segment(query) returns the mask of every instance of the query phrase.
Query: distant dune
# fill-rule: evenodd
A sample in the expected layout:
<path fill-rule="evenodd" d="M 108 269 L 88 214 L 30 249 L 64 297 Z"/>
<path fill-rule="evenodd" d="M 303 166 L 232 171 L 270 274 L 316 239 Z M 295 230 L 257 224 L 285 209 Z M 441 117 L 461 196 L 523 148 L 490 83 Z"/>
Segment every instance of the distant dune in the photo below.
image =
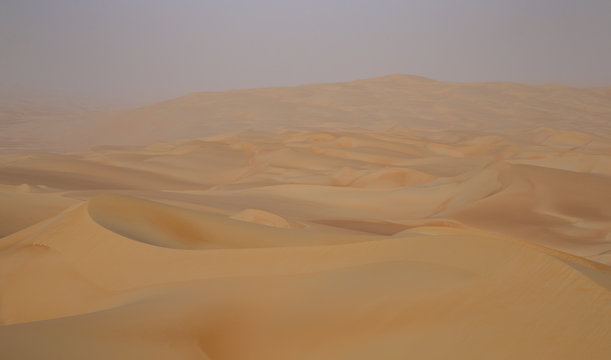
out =
<path fill-rule="evenodd" d="M 345 83 L 193 94 L 140 109 L 47 119 L 31 117 L 3 124 L 0 154 L 0 359 L 406 359 L 608 359 L 611 352 L 611 98 L 608 89 L 578 89 L 559 85 L 531 86 L 509 83 L 447 83 L 414 76 L 396 75 Z"/>
<path fill-rule="evenodd" d="M 382 130 L 397 127 L 425 129 L 474 130 L 497 130 L 539 127 L 581 131 L 611 135 L 611 105 L 609 88 L 580 89 L 561 85 L 544 85 L 536 86 L 504 82 L 478 83 L 443 82 L 416 76 L 399 74 L 344 83 L 312 84 L 302 86 L 194 93 L 152 105 L 129 110 L 108 112 L 100 111 L 86 113 L 64 106 L 61 115 L 54 111 L 42 112 L 38 108 L 31 110 L 24 101 L 19 101 L 19 109 L 8 107 L 0 108 L 1 146 L 60 151 L 82 150 L 97 145 L 144 145 L 158 141 L 179 141 L 249 129 L 268 131 L 351 128 Z"/>

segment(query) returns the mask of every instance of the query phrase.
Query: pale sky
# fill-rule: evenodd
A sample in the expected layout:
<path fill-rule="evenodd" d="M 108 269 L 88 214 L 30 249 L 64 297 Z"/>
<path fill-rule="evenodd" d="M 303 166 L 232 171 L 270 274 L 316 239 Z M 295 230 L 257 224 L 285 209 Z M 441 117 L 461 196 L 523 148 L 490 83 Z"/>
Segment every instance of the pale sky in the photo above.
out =
<path fill-rule="evenodd" d="M 414 74 L 447 81 L 511 81 L 533 83 L 563 83 L 575 86 L 611 86 L 611 0 L 298 0 L 0 0 L 0 87 L 45 90 L 122 101 L 147 102 L 170 98 L 191 92 L 352 80 L 395 73 Z"/>

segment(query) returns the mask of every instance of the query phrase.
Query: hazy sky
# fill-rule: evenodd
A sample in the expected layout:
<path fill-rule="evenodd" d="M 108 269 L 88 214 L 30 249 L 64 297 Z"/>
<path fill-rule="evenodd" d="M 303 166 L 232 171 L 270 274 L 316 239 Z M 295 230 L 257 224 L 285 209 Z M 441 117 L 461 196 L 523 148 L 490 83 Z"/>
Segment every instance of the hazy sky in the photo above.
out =
<path fill-rule="evenodd" d="M 350 80 L 396 73 L 418 74 L 439 80 L 462 81 L 488 81 L 505 80 L 535 83 L 563 83 L 579 86 L 611 85 L 611 0 L 247 0 L 0 0 L 0 86 L 73 93 L 115 100 L 148 101 L 174 97 L 189 92 Z"/>

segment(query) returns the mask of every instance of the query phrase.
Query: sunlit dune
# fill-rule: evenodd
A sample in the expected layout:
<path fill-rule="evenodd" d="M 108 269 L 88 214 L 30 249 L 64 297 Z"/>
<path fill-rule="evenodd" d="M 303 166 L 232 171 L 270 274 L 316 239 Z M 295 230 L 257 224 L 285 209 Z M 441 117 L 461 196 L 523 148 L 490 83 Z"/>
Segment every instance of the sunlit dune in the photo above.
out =
<path fill-rule="evenodd" d="M 410 359 L 519 359 L 608 359 L 611 351 L 611 99 L 608 89 L 580 89 L 558 85 L 534 86 L 510 83 L 446 83 L 415 76 L 394 75 L 352 82 L 194 94 L 139 109 L 94 114 L 89 129 L 71 117 L 58 124 L 51 139 L 44 130 L 53 126 L 30 117 L 6 127 L 0 142 L 0 358 L 13 359 Z M 16 136 L 37 128 L 27 139 Z"/>

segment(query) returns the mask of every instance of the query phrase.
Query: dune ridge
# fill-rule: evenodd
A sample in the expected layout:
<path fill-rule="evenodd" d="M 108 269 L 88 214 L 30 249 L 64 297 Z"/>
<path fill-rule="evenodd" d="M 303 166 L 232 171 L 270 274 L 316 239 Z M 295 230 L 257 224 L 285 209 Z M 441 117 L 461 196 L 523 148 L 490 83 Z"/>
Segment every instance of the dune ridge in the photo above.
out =
<path fill-rule="evenodd" d="M 26 229 L 4 239 L 3 243 L 12 239 L 13 245 L 3 250 L 4 264 L 18 281 L 4 282 L 3 323 L 21 324 L 0 327 L 3 353 L 18 352 L 25 358 L 34 358 L 59 347 L 70 348 L 69 357 L 77 358 L 87 353 L 87 343 L 101 341 L 104 346 L 92 356 L 101 358 L 117 352 L 125 356 L 163 358 L 182 357 L 238 358 L 249 355 L 258 358 L 310 357 L 345 358 L 390 348 L 396 354 L 430 356 L 466 353 L 474 338 L 447 334 L 448 329 L 469 325 L 478 345 L 470 354 L 483 354 L 496 348 L 514 356 L 571 357 L 578 354 L 601 358 L 610 349 L 604 346 L 592 347 L 582 337 L 602 345 L 607 335 L 609 290 L 592 278 L 608 278 L 611 269 L 588 262 L 572 263 L 575 256 L 543 251 L 526 243 L 481 232 L 448 228 L 414 228 L 412 234 L 390 238 L 382 236 L 358 243 L 285 248 L 180 250 L 147 244 L 109 231 L 95 222 L 81 205 L 64 213 L 41 229 Z M 534 313 L 547 319 L 544 326 L 529 330 L 527 337 L 516 335 Z M 50 297 L 40 281 L 62 284 L 63 297 Z M 23 332 L 46 339 L 33 348 L 20 340 Z M 501 319 L 504 329 L 498 336 L 490 336 L 491 317 Z M 440 338 L 446 339 L 447 348 L 432 351 L 428 345 Z M 79 239 L 61 232 L 66 231 L 83 232 L 84 226 L 90 236 Z M 166 349 L 151 345 L 154 338 L 176 344 Z M 69 339 L 85 327 L 90 328 L 76 345 Z M 569 310 L 585 301 L 589 309 L 578 314 Z M 314 319 L 298 298 L 307 299 L 307 306 L 317 308 Z M 284 331 L 288 321 L 302 329 L 298 333 Z M 554 321 L 558 311 L 575 315 L 561 321 Z M 497 310 L 497 306 L 508 306 L 512 319 Z M 53 222 L 66 223 L 81 229 L 70 230 Z M 564 332 L 567 320 L 577 332 Z M 323 315 L 327 336 L 319 332 Z M 330 335 L 337 332 L 344 333 L 344 341 Z M 30 262 L 28 267 L 16 267 L 20 260 Z M 403 346 L 407 333 L 412 347 Z M 28 276 L 44 269 L 44 276 Z M 147 322 L 147 313 L 159 314 Z M 428 331 L 413 332 L 423 325 Z M 512 342 L 506 343 L 508 333 L 513 335 Z M 66 299 L 81 299 L 72 305 Z M 264 294 L 254 289 L 268 289 Z M 287 346 L 278 346 L 277 339 Z"/>
<path fill-rule="evenodd" d="M 25 150 L 80 151 L 98 145 L 145 145 L 159 141 L 175 142 L 191 139 L 195 136 L 213 136 L 246 129 L 255 129 L 269 132 L 350 128 L 360 128 L 377 131 L 398 128 L 447 130 L 492 131 L 542 127 L 559 130 L 611 135 L 611 99 L 607 88 L 578 88 L 561 85 L 530 85 L 507 82 L 493 82 L 481 83 L 436 81 L 412 75 L 396 74 L 382 77 L 339 83 L 325 83 L 296 86 L 193 93 L 151 105 L 123 110 L 84 112 L 80 109 L 68 110 L 61 112 L 21 106 L 18 111 L 0 108 L 0 144 L 4 150 L 21 151 Z"/>
<path fill-rule="evenodd" d="M 76 122 L 72 117 L 48 133 L 31 118 L 4 127 L 0 142 L 0 359 L 198 359 L 221 360 L 266 359 L 556 359 L 608 359 L 611 351 L 611 99 L 606 89 L 578 89 L 559 85 L 531 86 L 509 83 L 447 83 L 414 76 L 396 75 L 354 82 L 193 94 L 139 109 L 99 114 L 88 130 L 100 136 L 93 140 L 84 137 Z"/>

